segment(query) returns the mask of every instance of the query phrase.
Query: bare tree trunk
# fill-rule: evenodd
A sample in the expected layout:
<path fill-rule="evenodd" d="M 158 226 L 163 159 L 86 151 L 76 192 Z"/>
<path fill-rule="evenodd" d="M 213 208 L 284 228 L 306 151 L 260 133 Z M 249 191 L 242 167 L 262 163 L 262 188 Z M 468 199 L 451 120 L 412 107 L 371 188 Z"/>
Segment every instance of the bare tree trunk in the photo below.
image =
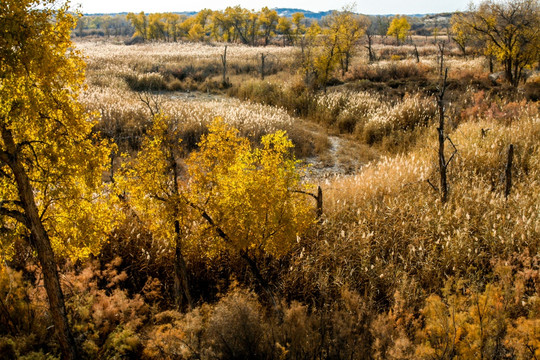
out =
<path fill-rule="evenodd" d="M 56 262 L 47 232 L 43 224 L 35 201 L 33 189 L 31 185 L 30 180 L 23 166 L 19 161 L 17 157 L 17 151 L 11 131 L 2 126 L 2 137 L 6 148 L 9 155 L 3 154 L 3 161 L 11 168 L 17 185 L 19 198 L 21 206 L 24 210 L 24 219 L 21 219 L 30 232 L 31 245 L 35 248 L 43 272 L 44 284 L 48 297 L 51 316 L 62 353 L 64 359 L 71 360 L 79 359 L 78 353 L 75 341 L 69 326 L 63 293 L 61 287 Z"/>
<path fill-rule="evenodd" d="M 372 49 L 372 45 L 373 41 L 372 36 L 374 35 L 366 34 L 368 42 L 367 48 L 368 52 L 368 59 L 370 63 L 375 61 L 375 56 Z"/>
<path fill-rule="evenodd" d="M 416 44 L 414 46 L 414 53 L 416 58 L 416 62 L 419 63 L 420 61 L 419 54 Z"/>
<path fill-rule="evenodd" d="M 226 59 L 227 53 L 227 45 L 225 45 L 224 52 L 222 56 L 221 54 L 222 66 L 223 64 L 222 77 L 222 82 L 223 84 L 227 84 L 228 83 L 227 78 L 227 57 Z"/>
<path fill-rule="evenodd" d="M 316 200 L 316 216 L 319 221 L 321 221 L 323 213 L 323 195 L 322 190 L 320 186 L 318 186 Z"/>
<path fill-rule="evenodd" d="M 265 60 L 267 56 L 267 54 L 261 53 L 261 79 L 264 80 L 265 76 Z"/>
<path fill-rule="evenodd" d="M 439 188 L 441 201 L 443 204 L 447 202 L 448 195 L 447 172 L 447 163 L 445 159 L 445 143 L 446 139 L 444 129 L 445 124 L 444 119 L 444 105 L 443 101 L 444 95 L 446 89 L 447 69 L 446 69 L 440 92 L 437 101 L 439 113 L 439 121 L 438 134 L 439 148 L 438 152 L 439 158 L 439 167 L 440 183 Z"/>
<path fill-rule="evenodd" d="M 441 77 L 443 75 L 444 61 L 444 55 L 445 43 L 444 41 L 442 42 L 437 43 L 437 45 L 439 49 L 439 73 Z"/>
<path fill-rule="evenodd" d="M 506 197 L 507 199 L 510 194 L 512 185 L 512 167 L 514 151 L 514 145 L 510 143 L 508 150 L 507 162 L 505 172 L 505 199 Z"/>

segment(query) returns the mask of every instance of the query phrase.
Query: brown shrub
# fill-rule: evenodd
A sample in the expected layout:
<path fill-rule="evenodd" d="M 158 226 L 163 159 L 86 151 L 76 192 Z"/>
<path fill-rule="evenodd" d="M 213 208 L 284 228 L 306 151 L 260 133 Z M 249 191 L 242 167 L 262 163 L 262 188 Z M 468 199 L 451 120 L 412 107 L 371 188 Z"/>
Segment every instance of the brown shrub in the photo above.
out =
<path fill-rule="evenodd" d="M 392 61 L 387 63 L 369 64 L 362 64 L 355 67 L 351 70 L 346 79 L 347 81 L 362 80 L 368 80 L 374 82 L 387 82 L 392 80 L 407 79 L 425 79 L 432 70 L 432 68 L 423 63 L 418 63 L 411 61 Z"/>

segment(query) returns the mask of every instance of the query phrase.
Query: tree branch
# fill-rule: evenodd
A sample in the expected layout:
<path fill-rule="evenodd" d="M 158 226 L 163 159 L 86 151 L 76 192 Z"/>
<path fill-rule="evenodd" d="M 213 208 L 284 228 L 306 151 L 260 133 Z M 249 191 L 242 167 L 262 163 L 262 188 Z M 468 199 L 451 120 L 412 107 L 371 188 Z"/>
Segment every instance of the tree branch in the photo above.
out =
<path fill-rule="evenodd" d="M 15 220 L 29 228 L 30 226 L 28 219 L 25 214 L 19 211 L 15 210 L 11 210 L 4 207 L 0 207 L 0 215 L 6 216 L 10 217 Z"/>
<path fill-rule="evenodd" d="M 196 210 L 200 212 L 202 217 L 206 220 L 208 224 L 214 228 L 218 236 L 220 237 L 228 243 L 232 245 L 232 241 L 228 235 L 216 224 L 212 218 L 206 211 L 195 204 L 185 199 L 186 203 L 191 207 Z"/>
<path fill-rule="evenodd" d="M 291 190 L 291 192 L 296 193 L 298 193 L 308 195 L 312 197 L 317 200 L 317 196 L 315 194 L 308 192 L 300 190 Z"/>

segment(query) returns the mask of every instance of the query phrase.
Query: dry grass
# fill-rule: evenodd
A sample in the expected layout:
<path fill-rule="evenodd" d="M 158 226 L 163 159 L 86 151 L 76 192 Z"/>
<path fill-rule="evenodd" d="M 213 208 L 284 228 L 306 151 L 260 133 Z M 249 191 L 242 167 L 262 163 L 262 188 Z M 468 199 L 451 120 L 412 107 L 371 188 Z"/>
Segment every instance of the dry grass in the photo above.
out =
<path fill-rule="evenodd" d="M 207 125 L 216 117 L 223 117 L 225 121 L 238 128 L 244 135 L 257 142 L 262 135 L 279 130 L 286 130 L 294 145 L 297 157 L 308 157 L 325 151 L 325 134 L 305 130 L 300 120 L 290 116 L 283 110 L 263 105 L 247 103 L 209 93 L 225 87 L 221 80 L 222 66 L 220 57 L 223 53 L 224 46 L 199 43 L 195 44 L 150 43 L 131 46 L 110 42 L 81 41 L 77 43 L 78 48 L 87 56 L 88 68 L 87 82 L 89 87 L 82 100 L 90 110 L 99 112 L 101 116 L 99 130 L 107 136 L 115 139 L 122 149 L 137 149 L 154 112 L 162 112 L 183 128 L 183 143 L 188 152 L 195 148 L 202 134 L 206 132 Z M 231 82 L 242 82 L 245 76 L 257 77 L 259 71 L 258 58 L 262 49 L 238 45 L 227 45 L 228 73 Z M 270 46 L 263 48 L 268 55 L 266 73 L 289 71 L 294 58 L 292 48 Z M 196 92 L 191 94 L 188 90 L 204 90 L 206 93 Z M 174 92 L 187 89 L 188 93 Z"/>
<path fill-rule="evenodd" d="M 256 259 L 280 304 L 271 310 L 256 294 L 241 287 L 257 288 L 245 264 L 235 254 L 221 253 L 212 263 L 195 249 L 186 255 L 188 270 L 197 307 L 184 313 L 172 309 L 172 255 L 132 216 L 127 218 L 110 238 L 99 259 L 86 265 L 66 266 L 64 273 L 69 314 L 84 353 L 91 357 L 170 358 L 339 359 L 421 359 L 442 358 L 451 339 L 453 355 L 462 359 L 491 358 L 528 359 L 539 352 L 540 228 L 540 115 L 536 103 L 495 93 L 478 91 L 471 83 L 483 80 L 486 65 L 480 60 L 447 59 L 452 87 L 448 104 L 448 134 L 458 150 L 449 167 L 450 196 L 446 205 L 440 202 L 438 193 L 427 183 L 437 184 L 436 114 L 434 98 L 416 93 L 378 94 L 374 91 L 354 91 L 336 87 L 326 94 L 310 92 L 297 76 L 281 81 L 294 67 L 291 48 L 265 48 L 280 59 L 276 72 L 265 81 L 255 80 L 258 49 L 229 46 L 232 87 L 228 93 L 254 102 L 246 102 L 208 93 L 184 93 L 171 90 L 215 82 L 213 89 L 218 89 L 220 45 L 150 44 L 128 47 L 118 44 L 79 43 L 89 56 L 89 89 L 82 99 L 88 108 L 102 114 L 99 129 L 125 149 L 136 151 L 155 111 L 165 113 L 182 129 L 185 151 L 193 150 L 210 121 L 219 116 L 256 142 L 264 134 L 285 128 L 297 146 L 297 152 L 316 165 L 321 164 L 341 175 L 316 177 L 324 192 L 324 216 L 308 233 L 298 235 L 293 251 L 282 259 L 263 255 Z M 0 342 L 0 356 L 44 356 L 46 352 L 54 353 L 39 272 L 26 268 L 24 274 L 5 268 L 0 269 L 0 297 L 7 300 L 7 310 L 0 313 Z M 381 77 L 381 81 L 425 81 L 429 85 L 437 82 L 436 48 L 429 44 L 419 50 L 424 58 L 419 64 L 406 60 L 356 64 L 363 77 Z M 509 144 L 515 145 L 511 196 L 504 197 L 504 171 Z M 376 49 L 381 53 L 410 57 L 411 46 Z M 168 90 L 150 93 L 132 91 L 137 88 Z M 294 115 L 314 120 L 326 128 L 307 123 Z M 122 254 L 125 263 L 113 259 Z M 345 140 L 335 135 L 347 133 Z"/>
<path fill-rule="evenodd" d="M 116 43 L 109 41 L 87 41 L 81 40 L 76 43 L 77 47 L 87 56 L 88 70 L 88 81 L 90 85 L 115 87 L 121 85 L 126 78 L 133 85 L 132 90 L 148 90 L 181 89 L 192 90 L 197 89 L 206 91 L 218 88 L 221 81 L 222 69 L 221 57 L 224 51 L 224 44 L 185 43 L 152 43 L 127 46 L 121 43 Z M 232 83 L 244 73 L 256 77 L 260 74 L 260 55 L 263 51 L 267 55 L 265 74 L 272 74 L 283 72 L 290 72 L 295 59 L 296 49 L 289 47 L 268 46 L 263 49 L 233 44 L 227 44 L 227 75 Z M 153 79 L 150 83 L 145 83 L 145 77 Z"/>

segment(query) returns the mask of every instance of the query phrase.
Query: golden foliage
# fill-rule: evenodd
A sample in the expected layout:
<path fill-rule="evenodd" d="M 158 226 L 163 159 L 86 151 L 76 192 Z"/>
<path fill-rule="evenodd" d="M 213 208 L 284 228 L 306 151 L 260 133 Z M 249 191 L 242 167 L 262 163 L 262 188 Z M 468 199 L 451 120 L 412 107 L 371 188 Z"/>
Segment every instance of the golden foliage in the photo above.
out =
<path fill-rule="evenodd" d="M 187 162 L 190 177 L 188 199 L 189 203 L 203 215 L 209 217 L 209 225 L 217 231 L 214 246 L 231 248 L 241 251 L 260 250 L 273 255 L 281 255 L 286 253 L 299 235 L 313 222 L 313 212 L 306 196 L 297 192 L 308 190 L 307 186 L 301 183 L 298 163 L 289 153 L 292 145 L 282 130 L 265 136 L 261 139 L 261 148 L 255 148 L 244 138 L 238 137 L 238 131 L 218 119 L 211 124 L 209 134 L 203 138 L 199 145 L 200 149 L 191 154 Z"/>
<path fill-rule="evenodd" d="M 2 14 L 11 20 L 2 23 L 0 75 L 0 125 L 3 139 L 0 143 L 0 150 L 4 155 L 13 151 L 7 139 L 11 137 L 15 148 L 17 161 L 24 165 L 24 171 L 30 180 L 33 194 L 41 218 L 51 239 L 53 247 L 58 255 L 79 258 L 98 253 L 102 242 L 114 223 L 114 208 L 108 200 L 109 189 L 102 184 L 102 175 L 106 168 L 111 145 L 91 132 L 97 120 L 95 116 L 87 113 L 78 99 L 83 86 L 85 65 L 81 54 L 74 48 L 69 36 L 75 24 L 75 17 L 68 12 L 67 5 L 57 10 L 51 10 L 53 1 L 34 1 L 26 0 L 3 2 L 1 6 Z M 20 194 L 13 170 L 5 160 L 0 162 L 0 196 L 3 206 L 12 211 L 19 211 Z M 7 216 L 1 216 L 0 220 L 10 239 L 28 233 Z M 9 253 L 10 240 L 4 238 L 3 251 Z M 27 10 L 38 3 L 44 10 Z M 54 13 L 54 21 L 49 21 Z"/>
<path fill-rule="evenodd" d="M 403 42 L 406 38 L 410 30 L 411 26 L 405 16 L 397 16 L 392 19 L 386 35 L 395 36 L 398 42 Z"/>

